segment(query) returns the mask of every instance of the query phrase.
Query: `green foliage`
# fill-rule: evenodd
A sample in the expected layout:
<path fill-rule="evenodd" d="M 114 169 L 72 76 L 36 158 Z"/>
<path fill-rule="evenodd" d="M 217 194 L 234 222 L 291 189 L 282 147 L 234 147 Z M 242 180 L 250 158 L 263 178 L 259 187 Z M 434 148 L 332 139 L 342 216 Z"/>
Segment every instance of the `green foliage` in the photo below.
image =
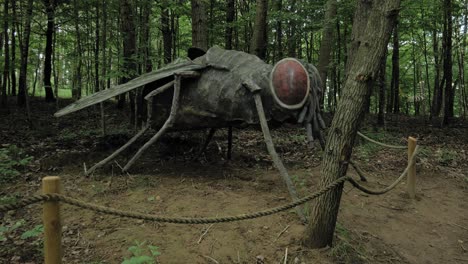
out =
<path fill-rule="evenodd" d="M 351 233 L 343 226 L 337 222 L 335 231 L 337 237 L 335 245 L 331 249 L 329 255 L 333 257 L 341 263 L 363 263 L 366 259 L 365 251 L 359 244 L 352 241 Z"/>
<path fill-rule="evenodd" d="M 126 259 L 121 263 L 124 264 L 150 264 L 157 263 L 157 258 L 161 253 L 159 252 L 159 248 L 156 246 L 150 245 L 146 245 L 146 241 L 141 242 L 137 241 L 136 240 L 134 245 L 129 247 L 128 250 L 132 255 L 130 259 Z"/>
<path fill-rule="evenodd" d="M 18 200 L 16 196 L 11 195 L 7 195 L 5 196 L 0 196 L 0 205 L 4 205 L 13 203 L 17 201 Z"/>
<path fill-rule="evenodd" d="M 44 228 L 42 224 L 41 225 L 37 225 L 32 229 L 26 231 L 19 237 L 24 240 L 31 238 L 36 238 L 40 236 L 44 231 Z"/>
<path fill-rule="evenodd" d="M 459 155 L 456 150 L 445 148 L 438 148 L 435 152 L 435 157 L 437 162 L 444 166 L 446 166 L 455 165 L 458 159 L 459 159 Z"/>
<path fill-rule="evenodd" d="M 4 145 L 4 148 L 0 148 L 0 182 L 9 182 L 13 180 L 17 176 L 21 174 L 19 170 L 29 164 L 33 157 L 28 156 L 24 154 L 22 150 L 15 145 Z"/>

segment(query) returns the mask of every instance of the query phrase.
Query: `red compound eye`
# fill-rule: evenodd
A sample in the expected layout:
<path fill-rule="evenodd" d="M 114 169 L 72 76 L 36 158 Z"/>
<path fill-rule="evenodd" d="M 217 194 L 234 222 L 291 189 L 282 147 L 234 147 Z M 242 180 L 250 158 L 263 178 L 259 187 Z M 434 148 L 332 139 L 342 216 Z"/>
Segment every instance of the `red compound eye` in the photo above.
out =
<path fill-rule="evenodd" d="M 291 58 L 286 58 L 276 63 L 271 73 L 270 87 L 272 91 L 273 96 L 278 104 L 284 108 L 289 109 L 298 109 L 302 107 L 307 99 L 309 92 L 309 88 L 310 84 L 308 72 L 298 60 Z"/>

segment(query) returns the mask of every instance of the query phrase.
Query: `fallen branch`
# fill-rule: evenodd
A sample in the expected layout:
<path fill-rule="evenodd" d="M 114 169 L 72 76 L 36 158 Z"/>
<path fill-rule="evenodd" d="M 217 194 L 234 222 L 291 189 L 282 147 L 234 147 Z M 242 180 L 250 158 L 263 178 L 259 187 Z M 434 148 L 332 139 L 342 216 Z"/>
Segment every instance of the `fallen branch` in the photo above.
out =
<path fill-rule="evenodd" d="M 207 228 L 206 229 L 202 234 L 197 242 L 197 244 L 200 244 L 204 237 L 208 232 L 209 230 L 214 224 L 212 224 Z"/>
<path fill-rule="evenodd" d="M 275 240 L 275 243 L 277 241 L 282 234 L 286 232 L 286 231 L 290 226 L 291 225 L 287 225 L 277 236 Z"/>
<path fill-rule="evenodd" d="M 204 255 L 202 256 L 213 262 L 214 263 L 219 264 L 219 262 L 213 258 L 209 256 Z"/>

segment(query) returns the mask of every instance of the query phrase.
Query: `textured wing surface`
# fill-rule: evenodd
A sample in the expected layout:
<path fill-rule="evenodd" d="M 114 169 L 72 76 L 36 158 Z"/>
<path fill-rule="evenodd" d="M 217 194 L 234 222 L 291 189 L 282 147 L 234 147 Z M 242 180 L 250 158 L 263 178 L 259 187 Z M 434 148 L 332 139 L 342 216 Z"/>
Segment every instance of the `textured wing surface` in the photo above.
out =
<path fill-rule="evenodd" d="M 200 70 L 207 67 L 204 65 L 195 63 L 191 61 L 185 61 L 183 62 L 177 61 L 177 63 L 172 63 L 167 66 L 156 71 L 144 74 L 124 84 L 118 85 L 111 88 L 93 94 L 77 101 L 60 110 L 54 114 L 57 118 L 58 117 L 77 111 L 87 107 L 104 101 L 111 98 L 160 79 L 168 77 L 178 72 L 183 71 Z"/>

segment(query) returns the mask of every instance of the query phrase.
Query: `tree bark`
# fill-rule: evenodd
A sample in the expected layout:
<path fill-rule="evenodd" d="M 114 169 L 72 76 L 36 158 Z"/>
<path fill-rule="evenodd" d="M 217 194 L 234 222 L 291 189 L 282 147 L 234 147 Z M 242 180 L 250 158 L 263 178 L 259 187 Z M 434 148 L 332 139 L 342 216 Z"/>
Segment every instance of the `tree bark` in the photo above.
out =
<path fill-rule="evenodd" d="M 3 17 L 4 23 L 3 31 L 4 37 L 4 55 L 3 53 L 4 59 L 3 80 L 3 82 L 0 103 L 0 108 L 7 108 L 7 97 L 9 69 L 9 63 L 10 59 L 9 54 L 9 39 L 8 24 L 9 26 L 8 20 L 9 14 L 8 16 L 9 2 L 10 1 L 6 0 L 4 2 L 4 19 Z"/>
<path fill-rule="evenodd" d="M 379 100 L 378 116 L 377 121 L 377 125 L 380 126 L 384 126 L 385 124 L 385 106 L 386 100 L 385 95 L 386 87 L 385 83 L 386 77 L 386 69 L 387 53 L 387 49 L 385 49 L 385 52 L 383 57 L 380 63 L 379 74 L 378 73 Z"/>
<path fill-rule="evenodd" d="M 135 60 L 136 50 L 136 34 L 134 18 L 134 10 L 130 0 L 120 0 L 121 23 L 120 25 L 121 31 L 123 38 L 123 72 L 124 76 L 120 80 L 120 84 L 125 83 L 132 79 L 136 77 L 137 73 L 137 64 Z M 122 109 L 125 103 L 125 95 L 119 97 L 117 108 Z M 133 112 L 134 114 L 134 103 L 132 99 L 132 95 L 130 92 L 130 103 L 132 115 L 131 122 L 132 124 L 134 120 Z"/>
<path fill-rule="evenodd" d="M 51 83 L 52 67 L 53 38 L 54 33 L 55 29 L 55 16 L 56 0 L 44 0 L 46 8 L 47 19 L 46 42 L 45 50 L 44 67 L 44 77 L 45 101 L 48 102 L 54 102 L 55 100 Z"/>
<path fill-rule="evenodd" d="M 442 85 L 440 79 L 440 69 L 439 48 L 439 42 L 437 34 L 437 27 L 436 20 L 435 20 L 434 28 L 432 33 L 433 37 L 433 43 L 434 65 L 434 91 L 432 99 L 431 112 L 430 118 L 439 116 L 442 104 L 442 93 L 443 91 L 442 86 L 444 78 L 442 78 Z"/>
<path fill-rule="evenodd" d="M 167 0 L 164 0 L 161 5 L 162 10 L 161 11 L 161 31 L 163 38 L 163 43 L 164 63 L 166 64 L 172 61 L 172 32 L 170 28 L 170 21 L 169 8 Z"/>
<path fill-rule="evenodd" d="M 393 30 L 393 43 L 392 66 L 392 71 L 391 92 L 392 90 L 391 100 L 392 112 L 398 114 L 400 111 L 400 107 L 399 88 L 400 78 L 399 47 L 398 21 L 397 20 L 395 26 Z"/>
<path fill-rule="evenodd" d="M 82 89 L 82 49 L 82 43 L 80 29 L 80 22 L 78 8 L 78 0 L 74 0 L 73 2 L 74 6 L 74 17 L 75 15 L 74 21 L 75 25 L 76 43 L 77 60 L 76 64 L 75 73 L 75 78 L 74 85 L 72 89 L 72 98 L 76 100 L 81 99 Z"/>
<path fill-rule="evenodd" d="M 357 130 L 364 114 L 365 104 L 368 99 L 373 83 L 377 77 L 377 73 L 394 25 L 400 5 L 400 0 L 379 1 L 375 0 L 359 0 L 355 15 L 355 22 L 362 18 L 363 14 L 368 14 L 366 23 L 359 23 L 353 26 L 353 37 L 349 55 L 354 54 L 349 60 L 343 93 L 330 129 L 322 163 L 320 189 L 346 174 L 348 161 L 351 155 Z M 304 242 L 307 246 L 315 248 L 331 246 L 338 213 L 343 185 L 319 197 L 312 203 L 310 221 L 307 227 Z"/>
<path fill-rule="evenodd" d="M 208 48 L 208 36 L 207 29 L 206 6 L 206 0 L 191 0 L 191 6 L 192 28 L 192 46 L 199 48 L 206 51 Z"/>
<path fill-rule="evenodd" d="M 12 18 L 11 25 L 11 57 L 10 61 L 11 67 L 10 71 L 11 77 L 10 81 L 11 87 L 11 93 L 12 97 L 17 95 L 16 76 L 16 34 L 15 26 L 17 22 L 16 21 L 16 1 L 14 0 L 12 1 L 11 2 Z"/>
<path fill-rule="evenodd" d="M 444 0 L 444 17 L 445 19 L 443 35 L 444 46 L 444 65 L 443 63 L 445 80 L 444 113 L 444 117 L 443 121 L 444 125 L 448 125 L 453 117 L 454 115 L 454 102 L 455 92 L 452 86 L 453 73 L 452 69 L 453 65 L 452 54 L 452 41 L 453 33 L 452 10 L 452 0 Z"/>
<path fill-rule="evenodd" d="M 33 0 L 28 0 L 28 3 L 25 17 L 26 19 L 22 36 L 22 40 L 20 42 L 21 57 L 20 59 L 21 63 L 20 68 L 19 82 L 17 102 L 18 106 L 22 107 L 26 105 L 28 108 L 27 95 L 27 71 L 29 50 L 30 38 L 31 26 L 32 12 L 33 4 Z"/>
<path fill-rule="evenodd" d="M 334 30 L 335 22 L 337 11 L 337 0 L 328 0 L 326 4 L 326 10 L 324 20 L 323 30 L 319 54 L 317 69 L 319 71 L 322 82 L 322 90 L 325 94 L 327 90 L 327 74 L 331 60 L 331 53 L 334 41 Z M 323 107 L 324 103 L 324 97 L 322 97 L 321 107 Z"/>
<path fill-rule="evenodd" d="M 226 19 L 225 40 L 225 46 L 227 50 L 231 50 L 233 47 L 232 43 L 233 41 L 233 27 L 232 23 L 234 22 L 235 16 L 235 0 L 227 0 L 226 3 Z"/>
<path fill-rule="evenodd" d="M 253 34 L 250 45 L 250 52 L 258 57 L 264 61 L 266 57 L 267 45 L 267 23 L 266 18 L 267 20 L 268 0 L 257 0 L 256 13 L 255 23 L 254 25 Z"/>
<path fill-rule="evenodd" d="M 276 13 L 276 22 L 275 29 L 276 27 L 275 38 L 275 43 L 273 61 L 275 62 L 283 58 L 283 30 L 282 21 L 283 5 L 282 0 L 278 0 L 274 1 L 274 9 Z M 307 38 L 306 41 L 307 43 Z"/>

